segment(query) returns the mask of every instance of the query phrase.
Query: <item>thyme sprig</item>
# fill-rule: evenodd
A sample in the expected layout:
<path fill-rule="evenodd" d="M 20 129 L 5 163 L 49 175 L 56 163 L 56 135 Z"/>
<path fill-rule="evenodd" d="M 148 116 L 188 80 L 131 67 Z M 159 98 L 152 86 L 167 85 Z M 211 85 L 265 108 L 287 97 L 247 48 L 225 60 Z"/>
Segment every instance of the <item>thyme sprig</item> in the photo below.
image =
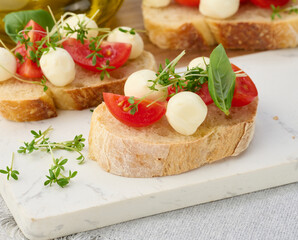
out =
<path fill-rule="evenodd" d="M 0 170 L 0 173 L 3 174 L 7 175 L 7 179 L 9 182 L 11 176 L 14 180 L 18 180 L 18 178 L 19 172 L 17 170 L 13 170 L 14 158 L 14 153 L 12 153 L 12 158 L 10 167 L 8 166 L 7 165 L 5 170 L 3 169 Z"/>
<path fill-rule="evenodd" d="M 48 138 L 49 133 L 54 129 L 50 127 L 43 132 L 40 130 L 37 132 L 33 130 L 32 129 L 31 133 L 33 136 L 33 140 L 30 141 L 32 142 L 24 142 L 24 145 L 19 147 L 18 152 L 19 153 L 24 153 L 22 154 L 31 153 L 38 150 L 50 152 L 52 149 L 56 149 L 65 150 L 72 152 L 76 152 L 80 155 L 76 158 L 79 162 L 77 163 L 81 164 L 85 162 L 85 158 L 81 151 L 82 151 L 85 145 L 84 143 L 85 139 L 82 135 L 76 135 L 73 140 L 60 142 L 53 142 L 49 141 L 49 136 Z"/>
<path fill-rule="evenodd" d="M 276 17 L 281 18 L 282 18 L 281 13 L 285 13 L 290 14 L 294 13 L 298 14 L 298 5 L 294 5 L 286 8 L 280 8 L 280 6 L 275 7 L 272 3 L 271 7 L 272 11 L 271 18 L 273 20 L 275 20 Z"/>

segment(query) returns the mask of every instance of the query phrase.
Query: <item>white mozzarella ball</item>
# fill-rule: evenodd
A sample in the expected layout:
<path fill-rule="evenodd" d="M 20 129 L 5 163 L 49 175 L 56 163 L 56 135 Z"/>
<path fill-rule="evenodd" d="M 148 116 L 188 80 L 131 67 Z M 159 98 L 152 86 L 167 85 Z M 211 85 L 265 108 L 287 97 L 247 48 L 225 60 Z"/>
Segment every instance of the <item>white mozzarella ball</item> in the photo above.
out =
<path fill-rule="evenodd" d="M 140 56 L 142 53 L 144 49 L 144 44 L 142 39 L 138 33 L 131 34 L 130 31 L 133 29 L 129 27 L 117 27 L 119 28 L 115 28 L 109 35 L 107 39 L 107 41 L 112 42 L 119 42 L 128 43 L 132 45 L 132 47 L 129 59 L 134 59 Z M 120 28 L 127 32 L 124 32 L 119 30 Z"/>
<path fill-rule="evenodd" d="M 168 6 L 170 4 L 171 0 L 143 0 L 143 4 L 146 6 L 150 7 L 154 7 L 156 8 Z"/>
<path fill-rule="evenodd" d="M 56 50 L 52 49 L 47 53 L 43 54 L 40 60 L 40 66 L 43 73 L 46 77 L 53 85 L 61 87 L 66 85 L 72 82 L 75 78 L 75 64 L 72 58 L 68 52 L 64 49 L 60 48 L 56 48 Z"/>
<path fill-rule="evenodd" d="M 186 135 L 191 135 L 195 133 L 197 129 L 202 123 L 205 119 L 207 114 L 207 107 L 203 100 L 196 94 L 192 92 L 180 92 L 172 97 L 169 101 L 167 107 L 166 116 L 170 124 L 175 130 L 181 134 Z"/>
<path fill-rule="evenodd" d="M 201 0 L 200 3 L 199 9 L 201 13 L 205 16 L 213 18 L 222 19 L 224 19 L 232 16 L 238 11 L 240 4 L 240 0 Z"/>
<path fill-rule="evenodd" d="M 11 75 L 16 73 L 17 63 L 15 58 L 13 54 L 8 50 L 4 48 L 0 47 L 0 81 L 4 81 L 12 77 L 13 76 Z"/>
<path fill-rule="evenodd" d="M 133 96 L 137 98 L 139 98 L 143 97 L 147 95 L 146 99 L 153 100 L 163 101 L 167 98 L 166 89 L 162 88 L 162 86 L 158 84 L 156 86 L 157 91 L 150 90 L 148 86 L 152 86 L 152 82 L 148 82 L 148 80 L 155 80 L 156 78 L 156 74 L 153 70 L 141 70 L 134 73 L 130 75 L 125 83 L 124 88 L 125 97 L 126 96 Z"/>
<path fill-rule="evenodd" d="M 201 68 L 202 69 L 206 70 L 207 67 L 206 64 L 208 65 L 210 63 L 210 59 L 206 57 L 200 57 L 193 59 L 189 64 L 188 66 L 189 68 L 190 69 L 197 67 Z"/>
<path fill-rule="evenodd" d="M 81 23 L 88 28 L 96 28 L 88 31 L 88 34 L 86 35 L 88 39 L 92 37 L 96 37 L 98 34 L 98 30 L 96 30 L 98 27 L 95 21 L 89 18 L 84 14 L 80 14 L 69 17 L 65 20 L 62 26 L 63 28 L 67 26 L 67 24 L 73 29 L 77 29 L 79 28 L 78 24 Z M 75 38 L 77 38 L 77 33 L 74 33 L 70 35 L 70 37 Z M 63 36 L 66 37 L 66 30 L 63 30 L 62 28 L 61 33 L 63 33 Z"/>

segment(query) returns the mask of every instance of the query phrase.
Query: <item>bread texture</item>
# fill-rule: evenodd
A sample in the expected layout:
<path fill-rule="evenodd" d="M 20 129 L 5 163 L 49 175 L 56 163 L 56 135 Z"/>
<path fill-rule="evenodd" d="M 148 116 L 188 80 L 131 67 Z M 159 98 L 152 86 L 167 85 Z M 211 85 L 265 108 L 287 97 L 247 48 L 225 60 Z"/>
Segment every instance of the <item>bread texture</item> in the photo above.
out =
<path fill-rule="evenodd" d="M 185 136 L 178 133 L 171 127 L 165 117 L 151 126 L 140 128 L 129 127 L 121 123 L 112 116 L 104 103 L 98 106 L 93 112 L 89 137 L 89 155 L 91 159 L 96 160 L 105 171 L 118 175 L 128 177 L 155 177 L 179 174 L 219 160 L 229 156 L 235 156 L 239 154 L 247 148 L 254 134 L 255 119 L 258 103 L 258 99 L 246 106 L 237 108 L 232 108 L 228 117 L 223 113 L 213 104 L 209 105 L 207 117 L 203 123 L 193 135 L 189 136 Z"/>
<path fill-rule="evenodd" d="M 237 13 L 230 18 L 221 20 L 205 17 L 194 7 L 186 7 L 173 2 L 169 6 L 161 8 L 155 8 L 142 5 L 143 12 L 144 24 L 150 39 L 157 46 L 164 49 L 204 49 L 221 42 L 226 49 L 263 50 L 285 48 L 292 48 L 298 46 L 298 15 L 294 13 L 292 14 L 281 13 L 281 18 L 276 17 L 274 21 L 271 18 L 272 10 L 260 8 L 250 3 L 241 5 Z"/>
<path fill-rule="evenodd" d="M 77 65 L 76 68 L 76 77 L 73 82 L 64 87 L 57 87 L 47 81 L 48 90 L 45 93 L 42 86 L 38 85 L 21 82 L 15 79 L 10 79 L 0 83 L 0 113 L 5 118 L 14 121 L 35 121 L 49 118 L 57 116 L 56 109 L 79 110 L 97 106 L 102 102 L 102 92 L 111 92 L 119 94 L 123 94 L 123 90 L 124 84 L 128 76 L 134 72 L 141 69 L 150 69 L 155 70 L 156 66 L 155 59 L 151 53 L 144 51 L 141 56 L 134 60 L 129 60 L 126 64 L 110 73 L 111 77 L 100 80 L 100 73 L 95 73 L 87 70 Z"/>

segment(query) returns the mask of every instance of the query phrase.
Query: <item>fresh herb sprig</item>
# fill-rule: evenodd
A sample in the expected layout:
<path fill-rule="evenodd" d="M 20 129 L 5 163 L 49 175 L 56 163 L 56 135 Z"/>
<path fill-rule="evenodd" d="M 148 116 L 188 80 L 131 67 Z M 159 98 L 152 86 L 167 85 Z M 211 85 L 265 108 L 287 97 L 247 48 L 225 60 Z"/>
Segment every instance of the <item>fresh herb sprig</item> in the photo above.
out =
<path fill-rule="evenodd" d="M 133 28 L 132 28 L 128 30 L 125 29 L 120 27 L 119 30 L 120 31 L 124 33 L 128 33 L 132 35 L 135 35 L 136 34 L 136 30 Z"/>
<path fill-rule="evenodd" d="M 52 153 L 52 149 L 49 145 L 49 149 L 51 153 L 53 161 L 53 164 L 49 170 L 49 175 L 46 175 L 47 180 L 44 182 L 44 186 L 55 184 L 55 183 L 62 188 L 63 188 L 71 182 L 69 181 L 77 175 L 77 171 L 71 172 L 69 169 L 68 176 L 66 176 L 62 173 L 65 171 L 65 165 L 68 161 L 68 159 L 58 158 L 54 158 L 53 151 Z"/>
<path fill-rule="evenodd" d="M 5 170 L 3 169 L 0 170 L 0 173 L 3 174 L 7 175 L 7 180 L 11 180 L 10 179 L 11 176 L 14 180 L 18 180 L 19 171 L 18 173 L 18 171 L 13 169 L 14 159 L 14 153 L 12 153 L 12 158 L 10 167 L 8 166 L 7 165 Z"/>
<path fill-rule="evenodd" d="M 108 70 L 116 69 L 115 68 L 115 66 L 110 66 L 110 61 L 108 60 L 107 59 L 106 64 L 102 64 L 101 67 L 99 67 L 95 68 L 101 71 L 100 75 L 100 79 L 103 80 L 106 75 L 109 79 L 110 77 L 110 75 Z"/>
<path fill-rule="evenodd" d="M 188 68 L 185 72 L 177 73 L 175 69 L 178 62 L 185 53 L 184 51 L 171 62 L 167 59 L 164 69 L 160 64 L 160 66 L 155 79 L 147 81 L 150 83 L 149 89 L 153 92 L 165 88 L 165 89 L 171 86 L 176 90 L 170 97 L 176 94 L 182 89 L 188 91 L 196 92 L 201 89 L 204 83 L 208 82 L 208 88 L 211 96 L 216 106 L 227 115 L 229 115 L 229 110 L 231 106 L 231 102 L 233 97 L 236 76 L 241 77 L 245 76 L 245 74 L 238 72 L 235 74 L 231 66 L 230 62 L 222 45 L 220 43 L 213 51 L 210 56 L 210 63 L 206 64 L 206 70 L 199 67 L 197 67 L 190 69 Z M 138 110 L 138 106 L 147 96 L 137 99 L 133 96 L 128 99 L 130 114 L 134 115 Z M 147 106 L 151 105 L 158 100 L 157 100 Z"/>
<path fill-rule="evenodd" d="M 69 36 L 73 35 L 75 32 L 77 35 L 77 40 L 78 40 L 83 44 L 84 44 L 84 40 L 87 39 L 88 30 L 86 26 L 87 25 L 86 21 L 83 20 L 78 22 L 77 26 L 72 28 L 67 22 L 66 25 L 64 28 L 64 29 L 66 32 L 66 37 Z"/>
<path fill-rule="evenodd" d="M 31 133 L 33 136 L 33 140 L 30 141 L 32 142 L 24 142 L 24 146 L 20 146 L 18 150 L 18 153 L 22 153 L 24 154 L 28 153 L 32 153 L 33 151 L 42 150 L 49 152 L 53 149 L 67 150 L 68 151 L 72 152 L 76 152 L 80 155 L 76 158 L 79 162 L 77 163 L 81 164 L 85 162 L 85 158 L 81 151 L 82 151 L 85 145 L 84 143 L 85 139 L 82 135 L 76 135 L 73 140 L 60 142 L 53 142 L 49 141 L 49 136 L 48 138 L 49 133 L 54 129 L 50 126 L 49 128 L 42 132 L 40 129 L 38 132 L 32 130 Z"/>
<path fill-rule="evenodd" d="M 294 5 L 286 8 L 282 8 L 279 6 L 275 7 L 272 3 L 271 7 L 272 11 L 271 18 L 273 20 L 275 20 L 276 17 L 281 18 L 282 18 L 281 13 L 285 13 L 290 14 L 294 13 L 298 14 L 298 5 Z"/>

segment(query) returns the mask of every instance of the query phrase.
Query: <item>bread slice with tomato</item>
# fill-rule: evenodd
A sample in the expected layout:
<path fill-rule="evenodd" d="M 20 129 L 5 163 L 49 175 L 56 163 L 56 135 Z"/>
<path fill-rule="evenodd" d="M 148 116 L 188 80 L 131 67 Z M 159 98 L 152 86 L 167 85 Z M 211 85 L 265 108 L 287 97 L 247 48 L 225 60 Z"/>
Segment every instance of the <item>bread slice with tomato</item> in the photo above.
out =
<path fill-rule="evenodd" d="M 179 70 L 180 77 L 174 72 L 168 74 L 170 70 L 160 70 L 154 83 L 161 83 L 158 79 L 164 72 L 162 84 L 168 88 L 168 102 L 163 102 L 147 99 L 150 95 L 150 91 L 142 97 L 135 98 L 130 96 L 131 91 L 126 88 L 132 80 L 130 76 L 125 85 L 125 96 L 109 93 L 104 93 L 104 102 L 95 109 L 92 116 L 89 138 L 89 157 L 97 162 L 104 170 L 113 174 L 128 177 L 156 177 L 173 175 L 183 173 L 207 164 L 232 156 L 237 156 L 247 148 L 253 137 L 258 103 L 258 95 L 256 87 L 250 78 L 237 67 L 229 63 L 221 48 L 217 48 L 217 56 L 211 54 L 208 70 L 203 70 L 196 60 L 198 68 L 186 69 L 189 77 Z M 207 59 L 203 59 L 202 63 L 206 65 Z M 152 83 L 152 78 L 148 77 L 148 81 Z M 159 94 L 155 99 L 161 99 Z M 208 73 L 208 80 L 204 79 Z M 229 109 L 224 107 L 230 105 Z M 179 86 L 183 86 L 181 91 Z M 136 94 L 138 89 L 134 89 Z M 194 75 L 198 76 L 195 80 Z"/>
<path fill-rule="evenodd" d="M 162 7 L 153 7 L 143 4 L 142 9 L 145 28 L 150 39 L 157 46 L 164 49 L 205 49 L 218 43 L 222 43 L 226 49 L 262 50 L 285 48 L 292 48 L 298 46 L 298 15 L 293 11 L 289 14 L 291 8 L 297 10 L 297 6 L 292 8 L 292 3 L 288 0 L 275 1 L 261 0 L 252 0 L 257 6 L 247 1 L 239 6 L 239 10 L 232 16 L 225 19 L 219 19 L 203 16 L 199 11 L 197 7 L 184 6 L 176 2 L 182 2 L 186 4 L 194 1 L 181 0 L 172 1 L 169 5 Z M 271 19 L 274 13 L 269 4 L 283 4 L 288 2 L 288 4 L 276 8 L 284 9 L 274 16 L 274 20 Z"/>
<path fill-rule="evenodd" d="M 34 121 L 41 120 L 57 116 L 57 109 L 78 110 L 95 107 L 102 102 L 102 93 L 105 91 L 123 94 L 123 87 L 126 80 L 129 75 L 136 71 L 144 68 L 151 69 L 156 69 L 156 64 L 153 55 L 143 49 L 139 50 L 138 55 L 131 59 L 133 48 L 132 44 L 120 42 L 113 42 L 103 41 L 104 39 L 98 38 L 98 40 L 84 39 L 84 41 L 71 37 L 61 38 L 46 45 L 45 41 L 48 33 L 37 23 L 31 19 L 20 34 L 19 40 L 13 54 L 6 49 L 2 48 L 0 50 L 11 59 L 16 62 L 16 73 L 13 78 L 0 79 L 0 113 L 5 118 L 14 121 Z M 0 55 L 0 61 L 2 74 L 7 74 L 7 69 L 11 66 L 5 62 L 4 55 Z M 55 42 L 62 42 L 59 45 Z M 138 33 L 134 33 L 134 37 Z"/>
<path fill-rule="evenodd" d="M 208 106 L 208 115 L 204 122 L 192 136 L 184 136 L 176 132 L 169 124 L 165 117 L 156 123 L 150 126 L 141 128 L 136 128 L 127 126 L 115 119 L 108 109 L 105 103 L 100 104 L 94 111 L 92 116 L 90 133 L 89 138 L 89 157 L 97 161 L 104 170 L 113 174 L 128 177 L 155 177 L 179 174 L 219 160 L 231 156 L 236 156 L 245 150 L 248 146 L 254 134 L 256 111 L 257 113 L 258 98 L 245 107 L 231 109 L 230 117 L 226 117 L 214 104 Z"/>

